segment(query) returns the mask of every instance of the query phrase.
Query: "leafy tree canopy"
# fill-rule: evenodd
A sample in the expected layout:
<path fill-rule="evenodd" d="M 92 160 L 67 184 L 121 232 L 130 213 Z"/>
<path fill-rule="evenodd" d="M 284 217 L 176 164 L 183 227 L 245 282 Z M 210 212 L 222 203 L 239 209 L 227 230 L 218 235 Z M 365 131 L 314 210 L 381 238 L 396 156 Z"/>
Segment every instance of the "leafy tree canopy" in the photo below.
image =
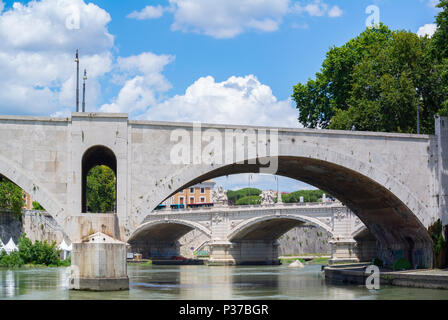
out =
<path fill-rule="evenodd" d="M 6 178 L 0 175 L 0 210 L 7 211 L 11 211 L 15 215 L 17 219 L 21 219 L 22 208 L 23 208 L 25 203 L 24 196 L 22 189 Z"/>
<path fill-rule="evenodd" d="M 443 112 L 444 103 L 448 100 L 448 66 L 447 62 L 435 63 L 434 52 L 434 41 L 428 37 L 422 38 L 413 33 L 404 31 L 392 31 L 382 23 L 379 27 L 367 29 L 357 37 L 340 47 L 334 47 L 330 49 L 322 66 L 321 72 L 317 73 L 315 80 L 310 80 L 305 84 L 300 83 L 294 87 L 293 97 L 300 112 L 299 121 L 307 128 L 325 128 L 347 130 L 417 133 L 417 104 L 420 110 L 421 133 L 434 133 L 434 114 Z M 440 25 L 447 24 L 446 17 L 441 14 L 438 18 Z M 447 0 L 443 1 L 446 15 Z M 447 47 L 446 41 L 441 46 Z"/>
<path fill-rule="evenodd" d="M 116 178 L 113 170 L 106 166 L 97 166 L 91 169 L 87 177 L 87 206 L 88 212 L 97 213 L 104 213 L 113 212 L 115 207 L 116 191 Z"/>

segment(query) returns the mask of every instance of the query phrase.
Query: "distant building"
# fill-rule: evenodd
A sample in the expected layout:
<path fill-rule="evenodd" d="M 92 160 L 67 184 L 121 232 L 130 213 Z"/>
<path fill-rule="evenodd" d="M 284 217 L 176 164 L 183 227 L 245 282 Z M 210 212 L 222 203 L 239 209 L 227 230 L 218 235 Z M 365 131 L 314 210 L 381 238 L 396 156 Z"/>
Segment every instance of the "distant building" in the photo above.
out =
<path fill-rule="evenodd" d="M 25 199 L 24 209 L 29 210 L 31 210 L 33 207 L 33 200 L 32 200 L 30 195 L 26 193 L 24 193 L 24 201 Z"/>
<path fill-rule="evenodd" d="M 209 180 L 204 182 L 190 187 L 186 189 L 179 192 L 164 202 L 163 205 L 169 206 L 172 205 L 183 205 L 186 207 L 190 205 L 194 205 L 213 204 L 212 191 L 216 184 L 213 180 Z"/>

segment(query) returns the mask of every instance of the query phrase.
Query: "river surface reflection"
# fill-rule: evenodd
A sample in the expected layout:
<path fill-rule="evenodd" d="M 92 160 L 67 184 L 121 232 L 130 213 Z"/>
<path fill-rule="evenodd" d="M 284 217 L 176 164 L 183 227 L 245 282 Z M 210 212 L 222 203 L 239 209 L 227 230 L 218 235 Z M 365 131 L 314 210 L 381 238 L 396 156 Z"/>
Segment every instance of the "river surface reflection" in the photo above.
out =
<path fill-rule="evenodd" d="M 448 291 L 442 290 L 390 287 L 384 287 L 377 291 L 370 291 L 362 286 L 331 286 L 326 284 L 321 269 L 321 265 L 309 265 L 302 269 L 293 269 L 282 266 L 242 267 L 171 266 L 159 266 L 129 265 L 128 270 L 131 288 L 129 291 L 104 293 L 86 292 L 74 292 L 68 290 L 69 268 L 20 270 L 0 270 L 0 299 L 54 300 L 79 299 L 123 299 L 142 300 L 146 299 L 157 300 L 167 299 L 171 300 L 182 299 L 186 300 L 239 299 L 252 299 L 263 300 L 278 299 L 282 300 L 295 299 L 329 300 L 336 299 L 448 299 Z"/>

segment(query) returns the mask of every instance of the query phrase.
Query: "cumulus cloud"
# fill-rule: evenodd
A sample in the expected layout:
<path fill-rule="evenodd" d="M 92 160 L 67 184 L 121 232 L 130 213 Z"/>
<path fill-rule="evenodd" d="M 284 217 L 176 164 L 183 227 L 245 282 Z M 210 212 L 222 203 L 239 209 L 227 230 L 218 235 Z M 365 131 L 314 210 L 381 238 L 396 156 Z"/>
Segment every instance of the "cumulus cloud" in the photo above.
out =
<path fill-rule="evenodd" d="M 0 14 L 2 12 L 4 8 L 4 4 L 2 0 L 0 0 Z"/>
<path fill-rule="evenodd" d="M 341 9 L 336 5 L 334 6 L 329 10 L 328 15 L 330 17 L 334 18 L 342 16 L 343 12 L 343 10 Z"/>
<path fill-rule="evenodd" d="M 336 5 L 331 7 L 322 0 L 314 0 L 303 6 L 298 2 L 294 2 L 290 0 L 228 0 L 224 1 L 220 0 L 169 0 L 169 6 L 164 8 L 160 6 L 154 7 L 149 5 L 140 11 L 135 11 L 128 15 L 129 18 L 141 19 L 153 19 L 162 16 L 164 11 L 172 12 L 174 20 L 171 27 L 173 31 L 189 32 L 208 35 L 219 39 L 228 38 L 232 38 L 247 31 L 254 30 L 261 32 L 273 32 L 278 30 L 283 21 L 284 17 L 289 14 L 298 14 L 307 13 L 311 16 L 317 16 L 340 17 L 343 13 L 342 9 Z"/>
<path fill-rule="evenodd" d="M 63 109 L 73 109 L 74 105 L 75 75 L 74 52 L 78 46 L 82 54 L 81 67 L 89 69 L 89 89 L 87 93 L 88 102 L 94 103 L 99 98 L 100 88 L 97 78 L 105 74 L 111 68 L 112 58 L 110 51 L 114 42 L 113 36 L 108 33 L 107 26 L 110 20 L 109 14 L 94 4 L 87 4 L 82 0 L 41 0 L 22 4 L 17 2 L 10 8 L 0 14 L 0 71 L 2 75 L 0 79 L 0 107 L 2 112 L 20 114 L 52 114 Z"/>
<path fill-rule="evenodd" d="M 283 17 L 288 11 L 289 0 L 261 0 L 257 1 L 247 0 L 170 0 L 170 4 L 174 9 L 174 22 L 171 29 L 186 32 L 193 32 L 205 34 L 217 38 L 231 38 L 247 30 L 251 29 L 269 32 L 277 30 L 281 22 Z"/>
<path fill-rule="evenodd" d="M 234 76 L 222 82 L 216 82 L 214 78 L 210 76 L 199 79 L 187 89 L 184 95 L 176 95 L 149 108 L 144 117 L 151 120 L 182 121 L 190 122 L 195 121 L 210 123 L 277 126 L 286 127 L 298 127 L 297 113 L 289 100 L 278 101 L 269 86 L 262 84 L 253 74 L 243 77 Z"/>
<path fill-rule="evenodd" d="M 277 182 L 276 177 L 272 175 L 256 174 L 240 174 L 236 175 L 232 175 L 218 178 L 214 179 L 217 189 L 220 185 L 226 190 L 238 190 L 249 187 L 249 178 L 250 180 L 250 186 L 253 188 L 257 188 L 261 190 L 277 190 Z M 315 190 L 316 188 L 300 181 L 284 177 L 278 177 L 278 187 L 281 192 L 294 192 L 300 190 Z"/>
<path fill-rule="evenodd" d="M 337 5 L 331 7 L 322 0 L 315 0 L 305 5 L 302 5 L 298 2 L 293 5 L 293 11 L 299 14 L 303 14 L 305 13 L 311 16 L 316 17 L 320 17 L 328 15 L 329 17 L 333 18 L 342 16 L 343 12 Z"/>
<path fill-rule="evenodd" d="M 151 19 L 156 19 L 162 17 L 164 12 L 164 8 L 160 5 L 156 6 L 147 6 L 143 9 L 140 11 L 135 11 L 126 16 L 129 18 L 140 20 Z"/>
<path fill-rule="evenodd" d="M 429 36 L 427 37 L 432 37 L 436 31 L 437 29 L 437 25 L 435 24 L 425 24 L 424 26 L 420 27 L 417 33 L 418 36 L 422 37 Z"/>
<path fill-rule="evenodd" d="M 171 85 L 167 79 L 162 74 L 164 67 L 173 61 L 174 57 L 170 55 L 158 55 L 148 52 L 139 55 L 131 56 L 126 58 L 118 57 L 116 69 L 114 72 L 114 78 L 117 83 L 122 83 L 123 86 L 118 95 L 112 103 L 101 106 L 100 111 L 105 112 L 120 112 L 133 113 L 146 111 L 149 105 L 154 105 L 157 101 L 157 95 L 170 89 Z"/>

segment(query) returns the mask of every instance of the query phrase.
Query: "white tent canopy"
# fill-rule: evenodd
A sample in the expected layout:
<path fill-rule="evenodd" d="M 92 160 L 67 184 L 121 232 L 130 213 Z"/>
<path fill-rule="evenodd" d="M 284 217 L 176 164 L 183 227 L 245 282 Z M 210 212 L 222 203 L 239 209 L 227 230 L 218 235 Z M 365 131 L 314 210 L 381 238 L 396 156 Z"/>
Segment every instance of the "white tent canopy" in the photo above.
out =
<path fill-rule="evenodd" d="M 64 239 L 61 244 L 60 244 L 58 248 L 61 250 L 66 251 L 70 251 L 67 249 L 69 249 L 68 245 L 66 243 Z"/>
<path fill-rule="evenodd" d="M 72 250 L 72 245 L 68 246 L 65 241 L 65 238 L 60 245 L 59 244 L 59 248 L 58 246 L 59 250 L 61 250 L 61 255 L 63 260 L 65 260 L 67 259 L 69 255 Z"/>
<path fill-rule="evenodd" d="M 0 240 L 0 254 L 3 249 L 4 251 L 4 245 L 1 239 Z"/>
<path fill-rule="evenodd" d="M 9 254 L 15 251 L 16 251 L 20 250 L 18 248 L 14 242 L 12 238 L 11 238 L 9 242 L 4 246 L 4 250 L 5 250 L 7 254 Z"/>

